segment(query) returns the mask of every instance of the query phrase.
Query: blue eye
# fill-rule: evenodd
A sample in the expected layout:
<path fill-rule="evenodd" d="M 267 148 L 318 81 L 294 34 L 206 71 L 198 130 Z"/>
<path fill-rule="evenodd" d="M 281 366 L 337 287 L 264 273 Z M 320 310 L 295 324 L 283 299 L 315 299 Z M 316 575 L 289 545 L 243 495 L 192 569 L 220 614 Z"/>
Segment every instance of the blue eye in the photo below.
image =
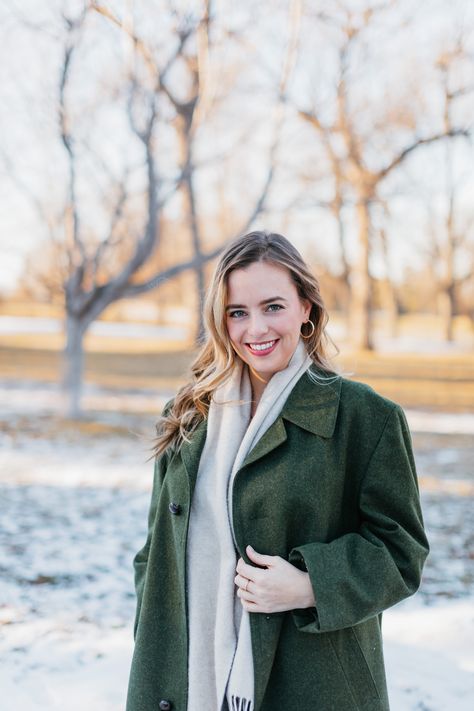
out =
<path fill-rule="evenodd" d="M 232 318 L 239 318 L 241 317 L 236 314 L 242 314 L 246 313 L 242 310 L 240 310 L 230 311 L 229 316 Z"/>
<path fill-rule="evenodd" d="M 228 315 L 230 318 L 239 319 L 246 315 L 245 311 L 241 309 L 236 309 L 229 312 Z M 275 303 L 274 304 L 270 304 L 266 307 L 266 311 L 277 312 L 285 308 L 282 305 Z"/>

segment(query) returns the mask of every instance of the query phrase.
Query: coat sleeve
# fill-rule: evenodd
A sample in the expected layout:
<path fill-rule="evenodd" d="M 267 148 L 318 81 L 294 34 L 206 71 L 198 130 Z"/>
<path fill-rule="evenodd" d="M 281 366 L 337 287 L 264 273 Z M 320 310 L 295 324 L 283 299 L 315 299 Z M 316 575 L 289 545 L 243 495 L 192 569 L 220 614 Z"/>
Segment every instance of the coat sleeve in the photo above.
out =
<path fill-rule="evenodd" d="M 135 639 L 139 619 L 149 552 L 156 514 L 159 496 L 165 475 L 168 462 L 168 454 L 166 450 L 162 454 L 155 458 L 152 491 L 148 514 L 148 531 L 145 544 L 136 554 L 133 559 L 134 581 L 137 601 L 133 632 Z M 163 412 L 164 415 L 169 410 L 170 402 L 165 405 Z"/>
<path fill-rule="evenodd" d="M 296 626 L 301 632 L 318 633 L 349 627 L 364 621 L 416 592 L 420 583 L 423 566 L 429 550 L 429 544 L 424 531 L 417 478 L 408 426 L 402 409 L 396 404 L 388 415 L 380 437 L 367 465 L 358 494 L 360 524 L 358 532 L 349 533 L 329 542 L 313 542 L 296 547 L 290 552 L 289 561 L 299 566 L 303 560 L 309 574 L 315 597 L 315 607 L 291 611 Z"/>

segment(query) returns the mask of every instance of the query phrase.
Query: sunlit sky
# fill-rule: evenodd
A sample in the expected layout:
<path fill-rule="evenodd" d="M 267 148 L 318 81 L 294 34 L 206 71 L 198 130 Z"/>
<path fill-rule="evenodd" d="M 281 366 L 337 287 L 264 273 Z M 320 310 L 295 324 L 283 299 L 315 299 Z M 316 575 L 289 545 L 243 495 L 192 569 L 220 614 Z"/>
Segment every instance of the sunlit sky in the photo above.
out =
<path fill-rule="evenodd" d="M 0 153 L 0 293 L 13 289 L 24 267 L 24 259 L 47 238 L 34 206 L 36 201 L 58 209 L 64 196 L 67 168 L 64 152 L 57 135 L 54 107 L 59 77 L 61 44 L 59 16 L 61 6 L 70 11 L 81 6 L 79 1 L 0 0 L 0 83 L 2 94 L 0 105 L 0 133 L 3 138 Z M 266 77 L 278 76 L 287 35 L 285 1 L 274 5 L 284 9 L 269 16 L 266 3 L 254 3 L 259 19 L 248 32 L 249 56 L 242 56 L 242 76 L 237 78 L 240 91 L 214 116 L 200 143 L 199 157 L 204 161 L 233 148 L 232 158 L 201 171 L 198 183 L 201 215 L 212 214 L 221 194 L 218 183 L 229 178 L 225 196 L 231 205 L 251 204 L 265 175 L 266 147 L 271 139 L 272 112 L 267 110 L 271 89 L 262 90 Z M 428 0 L 415 4 L 400 0 L 386 22 L 375 28 L 367 57 L 362 50 L 353 69 L 361 87 L 368 114 L 381 107 L 380 92 L 391 106 L 402 100 L 422 75 L 427 77 L 421 102 L 429 122 L 439 96 L 429 69 L 436 47 L 462 26 L 473 57 L 474 3 Z M 279 171 L 270 199 L 272 209 L 258 224 L 284 233 L 302 249 L 311 242 L 323 262 L 334 262 L 339 255 L 332 217 L 314 203 L 331 197 L 331 189 L 318 162 L 318 151 L 306 148 L 311 138 L 308 128 L 297 119 L 295 110 L 288 106 L 279 157 L 285 168 Z M 123 114 L 113 103 L 112 90 L 128 56 L 128 46 L 119 33 L 111 29 L 106 37 L 103 21 L 87 34 L 70 93 L 76 108 L 74 119 L 83 136 L 89 139 L 109 171 L 119 175 L 125 159 L 140 164 L 139 146 L 133 147 Z M 444 149 L 441 145 L 434 149 L 423 149 L 387 181 L 382 193 L 391 197 L 390 234 L 393 266 L 400 276 L 403 266 L 422 264 L 426 224 L 436 212 L 441 222 L 445 208 Z M 330 99 L 330 82 L 334 51 L 328 33 L 315 40 L 312 28 L 303 24 L 297 64 L 291 79 L 291 95 L 297 105 L 310 108 L 312 95 Z M 457 140 L 455 150 L 456 178 L 460 187 L 458 208 L 468 220 L 474 186 L 472 145 Z M 102 217 L 89 185 L 84 185 L 84 221 L 91 229 L 100 228 Z M 124 1 L 111 3 L 119 14 L 140 15 L 161 3 Z M 472 99 L 468 97 L 460 107 L 460 117 L 474 115 Z M 99 119 L 94 112 L 99 79 L 103 93 Z M 311 179 L 304 189 L 295 178 L 302 168 Z M 355 254 L 355 231 L 347 224 L 350 253 Z M 164 127 L 160 131 L 161 146 L 173 140 Z M 396 33 L 391 26 L 406 19 L 406 30 Z M 325 3 L 306 2 L 308 10 L 319 10 Z M 376 254 L 373 263 L 373 272 L 384 271 Z M 384 150 L 374 134 L 373 154 Z M 227 0 L 215 4 L 221 12 L 231 7 Z M 179 201 L 170 204 L 170 215 L 179 211 Z M 97 172 L 97 195 L 105 185 Z M 237 51 L 235 46 L 223 50 L 226 57 Z M 298 200 L 297 207 L 288 212 L 287 203 Z M 362 0 L 345 3 L 360 8 Z M 136 186 L 142 180 L 137 171 Z"/>

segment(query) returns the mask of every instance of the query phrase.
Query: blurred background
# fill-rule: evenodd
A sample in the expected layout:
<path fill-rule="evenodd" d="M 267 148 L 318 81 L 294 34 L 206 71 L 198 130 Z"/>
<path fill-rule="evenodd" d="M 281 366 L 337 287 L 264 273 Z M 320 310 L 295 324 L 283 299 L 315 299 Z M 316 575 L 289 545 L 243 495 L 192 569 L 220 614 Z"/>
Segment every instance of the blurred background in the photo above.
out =
<path fill-rule="evenodd" d="M 124 708 L 135 604 L 131 560 L 144 541 L 151 483 L 154 422 L 164 403 L 184 381 L 203 330 L 201 307 L 215 259 L 229 240 L 253 228 L 282 232 L 295 244 L 318 275 L 329 314 L 335 367 L 404 406 L 413 435 L 425 519 L 432 548 L 419 593 L 384 614 L 388 684 L 394 711 L 464 711 L 474 692 L 474 520 L 471 512 L 474 494 L 474 4 L 465 0 L 332 0 L 241 0 L 124 0 L 96 2 L 70 0 L 0 0 L 0 191 L 0 584 L 0 679 L 8 711 L 64 708 L 115 711 Z"/>

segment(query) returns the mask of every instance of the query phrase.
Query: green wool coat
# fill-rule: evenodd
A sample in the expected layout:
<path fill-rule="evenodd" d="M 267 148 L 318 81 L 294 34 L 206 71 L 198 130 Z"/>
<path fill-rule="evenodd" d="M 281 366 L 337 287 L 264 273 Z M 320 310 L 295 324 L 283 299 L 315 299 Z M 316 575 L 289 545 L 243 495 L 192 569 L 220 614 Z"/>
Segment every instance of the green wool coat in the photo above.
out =
<path fill-rule="evenodd" d="M 260 553 L 280 556 L 309 573 L 317 606 L 271 614 L 249 613 L 255 674 L 255 711 L 388 711 L 381 633 L 382 611 L 414 593 L 419 587 L 423 565 L 429 549 L 424 531 L 414 459 L 408 427 L 402 409 L 363 384 L 338 377 L 329 384 L 314 384 L 305 373 L 297 382 L 278 417 L 247 456 L 234 481 L 232 515 L 239 555 L 251 565 L 244 548 L 249 544 Z M 185 553 L 190 509 L 200 456 L 206 436 L 205 420 L 175 455 L 164 454 L 156 459 L 147 542 L 134 558 L 137 607 L 134 630 L 135 646 L 128 688 L 127 711 L 187 710 L 187 635 Z M 203 700 L 202 711 L 208 711 L 213 705 Z"/>

